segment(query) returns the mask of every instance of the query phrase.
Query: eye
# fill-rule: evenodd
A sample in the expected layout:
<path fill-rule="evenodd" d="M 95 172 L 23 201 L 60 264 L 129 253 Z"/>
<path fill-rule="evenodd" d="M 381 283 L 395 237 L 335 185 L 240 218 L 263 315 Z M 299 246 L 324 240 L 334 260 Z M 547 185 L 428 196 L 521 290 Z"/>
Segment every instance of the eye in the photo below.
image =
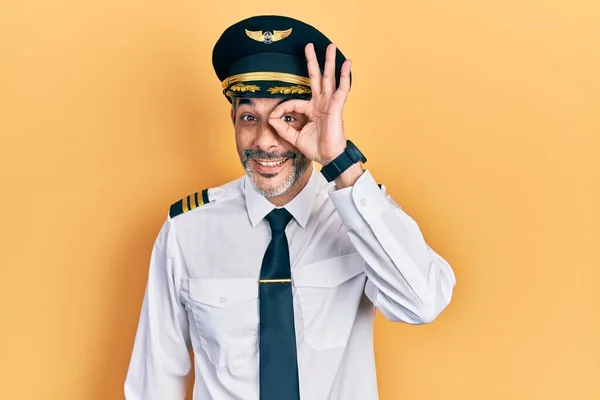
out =
<path fill-rule="evenodd" d="M 256 121 L 256 118 L 254 116 L 245 114 L 247 115 L 241 115 L 240 119 L 246 122 L 251 122 Z"/>
<path fill-rule="evenodd" d="M 282 118 L 283 121 L 287 123 L 291 123 L 296 121 L 296 119 L 292 116 L 288 115 L 284 115 Z"/>

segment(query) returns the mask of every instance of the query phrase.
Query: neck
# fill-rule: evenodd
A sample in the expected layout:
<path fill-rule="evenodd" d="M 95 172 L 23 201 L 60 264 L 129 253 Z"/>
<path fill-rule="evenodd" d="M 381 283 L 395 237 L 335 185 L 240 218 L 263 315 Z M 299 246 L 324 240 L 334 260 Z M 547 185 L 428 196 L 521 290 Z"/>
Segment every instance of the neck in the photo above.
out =
<path fill-rule="evenodd" d="M 270 197 L 265 198 L 277 207 L 281 207 L 285 205 L 295 198 L 306 186 L 312 174 L 313 168 L 310 167 L 305 170 L 301 176 L 289 190 L 282 194 L 278 196 Z"/>

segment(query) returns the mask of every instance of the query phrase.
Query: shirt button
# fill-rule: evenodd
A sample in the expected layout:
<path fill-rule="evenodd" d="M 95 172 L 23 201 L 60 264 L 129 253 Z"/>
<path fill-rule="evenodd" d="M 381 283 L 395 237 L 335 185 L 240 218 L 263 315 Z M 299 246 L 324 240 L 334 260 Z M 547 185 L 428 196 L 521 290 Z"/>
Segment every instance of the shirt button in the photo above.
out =
<path fill-rule="evenodd" d="M 398 259 L 402 259 L 402 256 L 400 252 L 397 252 L 396 254 L 396 258 Z"/>
<path fill-rule="evenodd" d="M 360 205 L 363 206 L 367 205 L 366 204 L 366 200 L 365 199 L 361 199 L 360 201 Z"/>
<path fill-rule="evenodd" d="M 224 297 L 220 297 L 218 300 L 218 301 L 220 304 L 224 304 L 226 302 L 226 298 Z"/>

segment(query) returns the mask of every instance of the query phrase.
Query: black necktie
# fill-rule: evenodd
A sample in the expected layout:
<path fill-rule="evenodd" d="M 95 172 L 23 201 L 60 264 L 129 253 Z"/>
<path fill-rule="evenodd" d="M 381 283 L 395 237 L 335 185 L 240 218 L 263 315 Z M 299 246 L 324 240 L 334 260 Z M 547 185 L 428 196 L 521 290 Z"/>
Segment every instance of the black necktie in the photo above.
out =
<path fill-rule="evenodd" d="M 300 400 L 294 322 L 293 298 L 292 294 L 289 249 L 285 229 L 292 218 L 291 214 L 285 209 L 275 209 L 264 218 L 270 223 L 272 238 L 265 253 L 261 269 L 259 291 L 260 315 L 260 337 L 259 341 L 260 357 L 259 375 L 260 379 L 260 400 Z"/>

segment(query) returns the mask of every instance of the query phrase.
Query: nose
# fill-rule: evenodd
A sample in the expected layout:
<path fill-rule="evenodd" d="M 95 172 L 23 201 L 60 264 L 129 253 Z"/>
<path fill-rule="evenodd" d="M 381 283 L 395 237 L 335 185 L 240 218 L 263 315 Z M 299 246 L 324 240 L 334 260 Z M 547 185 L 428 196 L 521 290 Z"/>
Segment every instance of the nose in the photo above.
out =
<path fill-rule="evenodd" d="M 277 149 L 279 144 L 279 136 L 275 130 L 268 122 L 269 121 L 265 121 L 260 125 L 256 139 L 255 145 L 261 150 L 266 152 L 273 151 Z"/>

